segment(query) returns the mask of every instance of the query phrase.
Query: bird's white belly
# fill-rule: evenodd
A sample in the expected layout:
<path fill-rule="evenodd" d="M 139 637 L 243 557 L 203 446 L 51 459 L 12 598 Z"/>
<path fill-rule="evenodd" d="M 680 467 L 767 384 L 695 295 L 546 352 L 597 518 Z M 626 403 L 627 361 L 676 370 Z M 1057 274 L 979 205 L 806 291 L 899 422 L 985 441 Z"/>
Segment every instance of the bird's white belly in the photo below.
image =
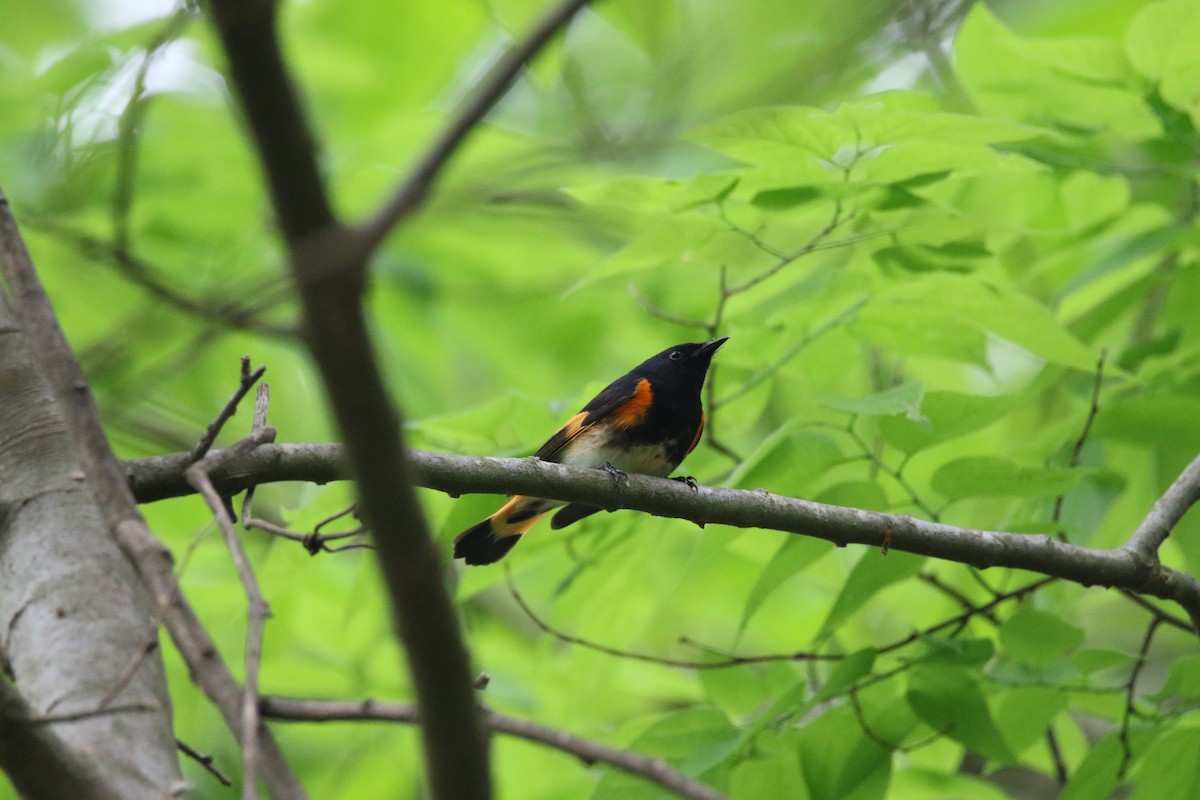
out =
<path fill-rule="evenodd" d="M 667 475 L 677 466 L 668 460 L 663 446 L 655 444 L 617 445 L 612 442 L 611 438 L 600 433 L 589 435 L 585 433 L 573 441 L 560 455 L 561 463 L 576 467 L 597 468 L 607 463 L 618 469 L 626 472 L 663 477 Z"/>

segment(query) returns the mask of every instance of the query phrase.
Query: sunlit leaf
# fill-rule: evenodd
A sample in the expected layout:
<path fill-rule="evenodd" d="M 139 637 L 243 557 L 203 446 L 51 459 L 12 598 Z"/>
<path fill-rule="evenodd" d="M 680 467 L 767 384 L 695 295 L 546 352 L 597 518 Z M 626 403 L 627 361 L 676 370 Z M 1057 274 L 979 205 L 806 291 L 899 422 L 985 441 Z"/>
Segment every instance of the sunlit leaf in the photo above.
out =
<path fill-rule="evenodd" d="M 959 437 L 992 424 L 1010 411 L 1016 404 L 1017 398 L 1013 396 L 985 396 L 969 395 L 952 392 L 928 392 L 923 399 L 920 408 L 922 419 L 914 420 L 905 415 L 895 415 L 879 419 L 880 431 L 890 444 L 910 453 Z"/>
<path fill-rule="evenodd" d="M 971 456 L 954 460 L 939 467 L 930 480 L 935 490 L 948 498 L 1012 496 L 1029 497 L 1053 496 L 1063 494 L 1079 483 L 1087 474 L 1085 470 L 1059 467 L 1022 467 L 1007 459 L 988 456 Z"/>
<path fill-rule="evenodd" d="M 1200 793 L 1200 729 L 1193 727 L 1182 727 L 1167 732 L 1152 743 L 1147 751 L 1141 755 L 1141 763 L 1137 773 L 1138 777 L 1131 800 L 1150 800 L 1169 797 L 1192 797 Z"/>
<path fill-rule="evenodd" d="M 855 415 L 866 416 L 888 416 L 900 414 L 911 420 L 921 419 L 920 411 L 925 389 L 921 383 L 906 383 L 900 386 L 884 390 L 872 395 L 856 398 L 833 398 L 823 400 L 824 405 Z"/>

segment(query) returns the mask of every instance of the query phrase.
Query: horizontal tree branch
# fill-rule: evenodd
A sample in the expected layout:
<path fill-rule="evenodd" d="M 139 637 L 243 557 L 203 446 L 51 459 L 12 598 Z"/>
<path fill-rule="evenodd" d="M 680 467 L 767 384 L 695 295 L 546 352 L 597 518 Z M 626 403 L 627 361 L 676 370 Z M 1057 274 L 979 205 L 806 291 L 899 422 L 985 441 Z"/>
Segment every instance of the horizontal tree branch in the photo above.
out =
<path fill-rule="evenodd" d="M 572 755 L 587 764 L 603 763 L 653 782 L 679 796 L 691 800 L 723 800 L 720 793 L 672 768 L 664 760 L 651 758 L 610 746 L 528 720 L 513 717 L 488 710 L 485 714 L 485 723 L 491 731 L 539 743 Z M 287 721 L 316 722 L 374 720 L 414 724 L 419 720 L 415 705 L 364 700 L 303 699 L 264 695 L 260 700 L 260 711 L 264 717 Z"/>
<path fill-rule="evenodd" d="M 969 529 L 892 514 L 829 505 L 765 492 L 701 486 L 693 488 L 681 482 L 632 474 L 617 482 L 605 471 L 575 468 L 531 458 L 514 459 L 462 456 L 414 450 L 410 454 L 415 483 L 454 495 L 470 493 L 525 494 L 616 509 L 623 508 L 705 524 L 715 523 L 744 528 L 760 528 L 812 536 L 840 545 L 857 544 L 893 549 L 976 566 L 1018 568 L 1079 583 L 1126 589 L 1179 603 L 1200 631 L 1200 583 L 1193 577 L 1162 566 L 1152 552 L 1148 557 L 1131 545 L 1108 550 L 1080 547 L 1047 536 Z M 233 460 L 211 476 L 218 489 L 231 493 L 259 483 L 291 479 L 321 483 L 341 479 L 339 446 L 326 444 L 263 445 L 243 458 Z M 124 462 L 135 496 L 143 502 L 192 493 L 183 478 L 185 453 Z M 1149 516 L 1163 521 L 1163 504 L 1170 504 L 1172 525 L 1199 492 L 1200 468 L 1194 463 L 1163 497 L 1180 499 L 1157 503 Z M 1192 480 L 1190 490 L 1179 486 Z"/>

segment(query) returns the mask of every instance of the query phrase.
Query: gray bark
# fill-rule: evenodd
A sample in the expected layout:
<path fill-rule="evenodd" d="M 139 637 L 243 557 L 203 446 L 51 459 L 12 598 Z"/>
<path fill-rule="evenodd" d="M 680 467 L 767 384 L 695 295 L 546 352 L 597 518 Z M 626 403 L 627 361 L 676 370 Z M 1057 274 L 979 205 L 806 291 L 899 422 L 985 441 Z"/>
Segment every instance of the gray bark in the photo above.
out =
<path fill-rule="evenodd" d="M 145 654 L 126 684 L 103 711 L 98 706 L 121 682 L 139 654 L 156 638 L 158 612 L 150 594 L 104 524 L 81 471 L 55 401 L 4 298 L 0 292 L 0 657 L 21 702 L 6 702 L 0 712 L 0 764 L 24 797 L 63 799 L 62 787 L 42 779 L 60 773 L 91 782 L 86 797 L 158 798 L 182 795 L 184 785 L 178 763 L 163 665 L 157 647 Z M 29 717 L 67 718 L 60 721 L 29 721 Z M 76 769 L 79 762 L 90 765 L 85 774 Z M 30 764 L 31 754 L 45 763 Z"/>

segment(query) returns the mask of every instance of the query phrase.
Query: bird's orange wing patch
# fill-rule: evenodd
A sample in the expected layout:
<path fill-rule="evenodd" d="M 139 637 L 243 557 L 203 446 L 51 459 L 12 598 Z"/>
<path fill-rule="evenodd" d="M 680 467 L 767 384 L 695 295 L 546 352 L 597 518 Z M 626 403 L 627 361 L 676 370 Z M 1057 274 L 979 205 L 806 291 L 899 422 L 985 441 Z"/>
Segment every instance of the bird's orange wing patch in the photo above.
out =
<path fill-rule="evenodd" d="M 552 460 L 552 456 L 568 443 L 582 432 L 585 428 L 584 422 L 588 415 L 587 411 L 582 411 L 574 416 L 540 447 L 535 456 L 541 460 Z"/>
<path fill-rule="evenodd" d="M 643 378 L 637 383 L 631 398 L 615 409 L 612 413 L 613 424 L 618 428 L 627 429 L 641 422 L 645 417 L 651 405 L 653 398 L 653 391 L 649 380 Z"/>
<path fill-rule="evenodd" d="M 706 418 L 702 410 L 701 415 L 701 420 L 694 437 L 685 454 L 685 457 L 693 451 L 699 444 L 705 426 Z"/>

